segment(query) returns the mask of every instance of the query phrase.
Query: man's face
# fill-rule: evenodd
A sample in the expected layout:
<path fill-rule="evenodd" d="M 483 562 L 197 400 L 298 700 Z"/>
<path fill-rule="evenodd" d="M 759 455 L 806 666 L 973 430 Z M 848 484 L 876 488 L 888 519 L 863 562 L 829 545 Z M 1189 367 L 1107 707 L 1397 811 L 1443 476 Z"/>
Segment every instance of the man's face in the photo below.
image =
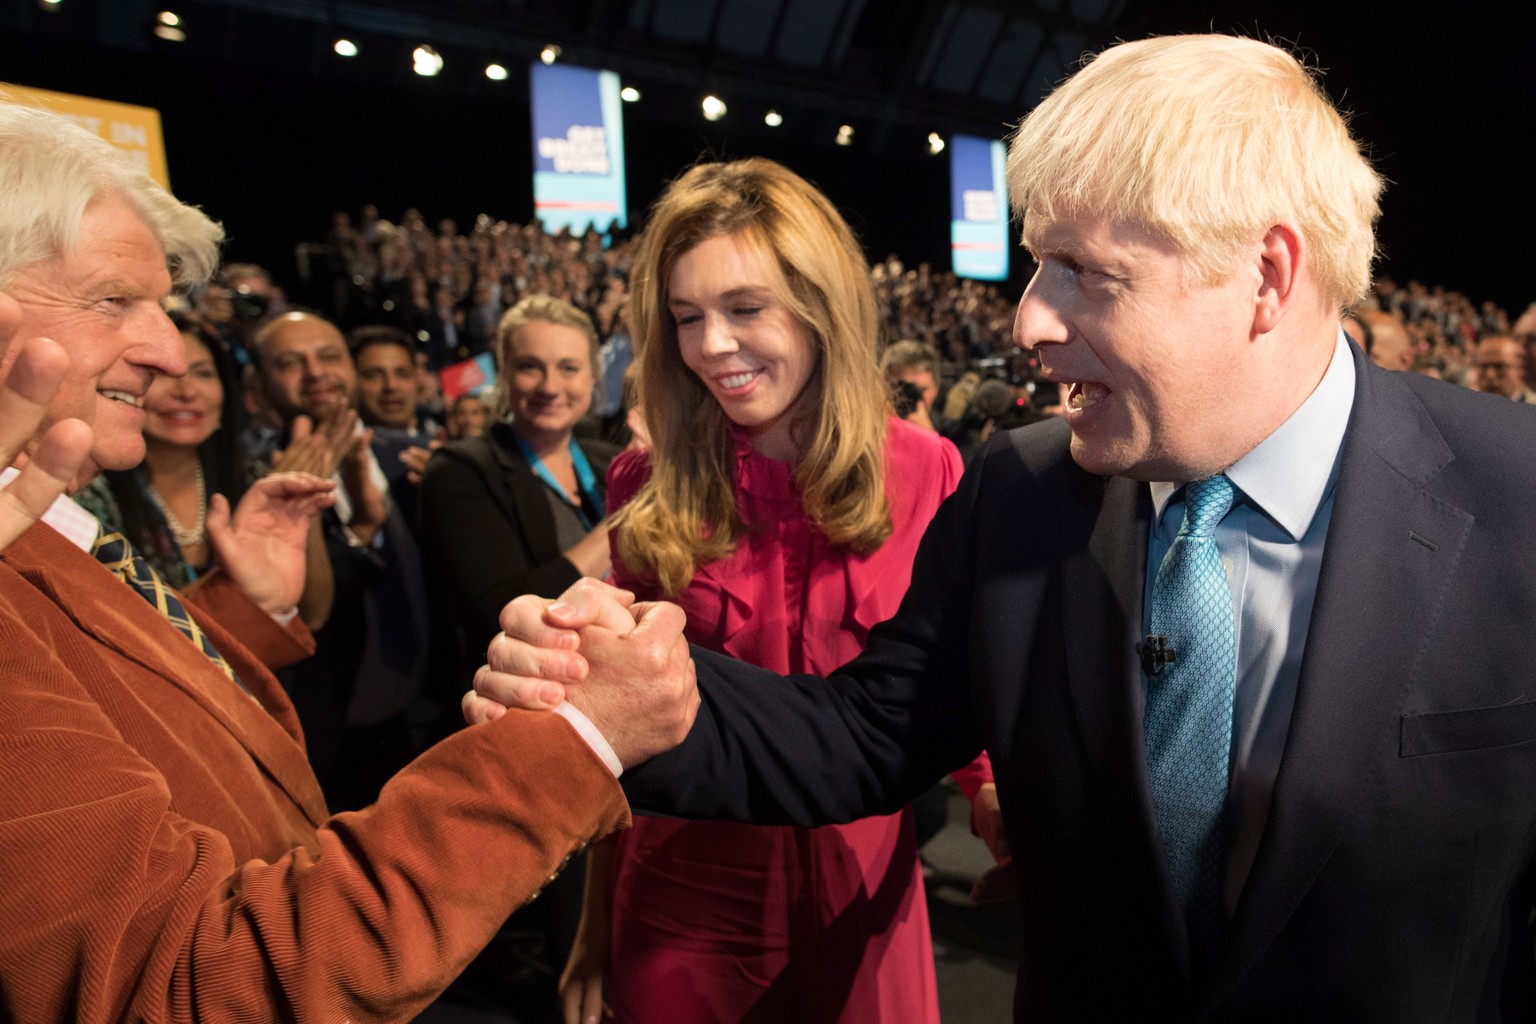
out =
<path fill-rule="evenodd" d="M 414 361 L 411 353 L 399 346 L 391 344 L 373 344 L 359 351 L 356 357 L 357 399 L 360 416 L 366 424 L 407 430 L 414 421 L 417 391 Z"/>
<path fill-rule="evenodd" d="M 1196 282 L 1173 246 L 1160 236 L 1137 225 L 1094 220 L 1065 220 L 1049 223 L 1026 223 L 1025 240 L 1040 265 L 1020 302 L 1013 331 L 1018 345 L 1034 350 L 1048 379 L 1070 385 L 1064 414 L 1072 430 L 1071 454 L 1089 472 L 1177 482 L 1200 478 L 1225 469 L 1257 441 L 1241 414 L 1246 390 L 1263 384 L 1252 370 L 1247 351 L 1261 275 L 1258 266 L 1244 264 L 1224 281 L 1211 286 Z"/>
<path fill-rule="evenodd" d="M 356 386 L 353 364 L 340 331 L 325 321 L 308 315 L 293 315 L 270 327 L 260 357 L 264 392 L 269 403 L 286 424 L 300 413 L 318 421 L 352 405 Z"/>
<path fill-rule="evenodd" d="M 1525 382 L 1523 370 L 1524 354 L 1519 343 L 1510 337 L 1494 337 L 1483 340 L 1477 347 L 1475 356 L 1478 388 L 1482 391 L 1510 398 L 1517 398 L 1524 389 Z"/>
<path fill-rule="evenodd" d="M 115 197 L 100 196 L 87 206 L 74 245 L 61 256 L 19 269 L 6 289 L 23 311 L 16 339 L 45 336 L 59 342 L 70 355 L 71 368 L 50 404 L 32 445 L 57 421 L 75 417 L 94 427 L 92 450 L 70 490 L 74 493 L 103 469 L 129 469 L 141 462 L 145 454 L 143 401 L 151 383 L 159 374 L 178 376 L 186 371 L 185 351 L 179 334 L 161 306 L 172 288 L 164 251 L 153 232 L 128 205 Z M 9 360 L 0 360 L 0 375 L 9 370 Z M 20 346 L 11 345 L 11 359 Z"/>

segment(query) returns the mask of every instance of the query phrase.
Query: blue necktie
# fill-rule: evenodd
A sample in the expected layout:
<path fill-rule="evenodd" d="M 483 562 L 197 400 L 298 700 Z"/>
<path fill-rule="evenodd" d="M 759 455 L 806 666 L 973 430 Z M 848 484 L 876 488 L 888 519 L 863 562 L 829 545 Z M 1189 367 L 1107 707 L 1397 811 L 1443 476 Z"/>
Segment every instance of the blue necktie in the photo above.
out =
<path fill-rule="evenodd" d="M 166 585 L 150 565 L 138 555 L 122 533 L 103 531 L 98 537 L 93 547 L 93 554 L 116 576 L 142 597 L 197 647 L 229 678 L 249 693 L 232 668 L 192 618 L 174 589 Z"/>
<path fill-rule="evenodd" d="M 1234 487 L 1224 474 L 1187 484 L 1185 518 L 1157 573 L 1151 600 L 1149 643 L 1164 640 L 1172 655 L 1148 676 L 1145 715 L 1146 748 L 1155 813 L 1176 892 L 1187 913 L 1193 945 L 1206 946 L 1220 935 L 1224 912 L 1222 896 L 1226 849 L 1222 815 L 1227 795 L 1234 696 L 1236 644 L 1233 603 L 1213 531 L 1234 502 Z"/>

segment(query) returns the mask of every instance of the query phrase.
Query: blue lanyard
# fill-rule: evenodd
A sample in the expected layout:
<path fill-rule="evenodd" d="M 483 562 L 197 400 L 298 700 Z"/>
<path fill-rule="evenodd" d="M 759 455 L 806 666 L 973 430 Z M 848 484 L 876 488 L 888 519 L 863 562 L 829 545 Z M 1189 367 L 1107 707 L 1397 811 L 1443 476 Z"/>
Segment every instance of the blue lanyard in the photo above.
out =
<path fill-rule="evenodd" d="M 598 522 L 605 516 L 605 505 L 602 495 L 598 492 L 595 474 L 581 449 L 573 439 L 567 443 L 580 493 L 594 511 Z M 521 451 L 534 473 L 564 499 L 569 501 L 563 488 L 555 479 L 540 457 L 534 453 L 529 445 L 513 431 Z M 591 530 L 597 525 L 588 515 L 583 504 L 577 503 L 573 505 L 585 529 Z"/>

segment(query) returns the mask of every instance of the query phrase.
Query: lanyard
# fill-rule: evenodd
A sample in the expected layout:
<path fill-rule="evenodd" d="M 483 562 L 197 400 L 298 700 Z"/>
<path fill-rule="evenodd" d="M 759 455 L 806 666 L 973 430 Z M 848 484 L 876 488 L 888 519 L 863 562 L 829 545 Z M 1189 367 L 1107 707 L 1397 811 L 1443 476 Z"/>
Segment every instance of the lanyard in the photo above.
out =
<path fill-rule="evenodd" d="M 573 439 L 567 443 L 579 489 L 584 501 L 573 505 L 584 527 L 590 531 L 597 524 L 588 514 L 587 505 L 594 511 L 596 520 L 600 521 L 605 515 L 604 499 L 598 491 L 595 474 L 581 449 Z M 534 473 L 564 499 L 570 502 L 564 490 L 540 458 L 522 438 L 513 432 L 522 453 Z"/>

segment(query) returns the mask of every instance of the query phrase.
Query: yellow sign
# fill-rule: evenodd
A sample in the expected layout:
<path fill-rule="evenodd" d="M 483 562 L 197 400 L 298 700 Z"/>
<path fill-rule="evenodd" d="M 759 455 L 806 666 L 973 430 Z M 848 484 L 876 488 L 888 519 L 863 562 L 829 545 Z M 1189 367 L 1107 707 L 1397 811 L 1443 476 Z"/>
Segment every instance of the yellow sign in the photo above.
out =
<path fill-rule="evenodd" d="M 170 190 L 159 111 L 151 108 L 39 89 L 10 85 L 0 91 L 0 99 L 46 110 L 74 120 L 125 152 L 158 182 Z"/>

